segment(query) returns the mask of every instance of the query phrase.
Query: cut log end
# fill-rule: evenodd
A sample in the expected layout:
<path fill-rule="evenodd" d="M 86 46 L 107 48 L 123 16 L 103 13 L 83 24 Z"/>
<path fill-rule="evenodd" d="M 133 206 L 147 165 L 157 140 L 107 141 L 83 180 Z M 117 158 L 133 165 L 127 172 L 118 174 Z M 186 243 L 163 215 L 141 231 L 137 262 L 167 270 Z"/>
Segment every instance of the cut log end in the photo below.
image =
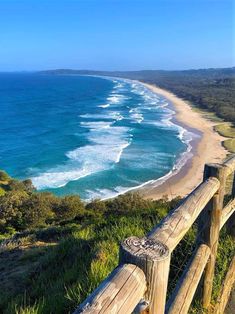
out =
<path fill-rule="evenodd" d="M 167 246 L 157 240 L 145 237 L 141 238 L 136 237 L 132 236 L 124 240 L 121 245 L 122 246 L 122 250 L 141 259 L 149 259 L 153 261 L 162 260 L 168 257 L 169 255 L 169 250 Z"/>

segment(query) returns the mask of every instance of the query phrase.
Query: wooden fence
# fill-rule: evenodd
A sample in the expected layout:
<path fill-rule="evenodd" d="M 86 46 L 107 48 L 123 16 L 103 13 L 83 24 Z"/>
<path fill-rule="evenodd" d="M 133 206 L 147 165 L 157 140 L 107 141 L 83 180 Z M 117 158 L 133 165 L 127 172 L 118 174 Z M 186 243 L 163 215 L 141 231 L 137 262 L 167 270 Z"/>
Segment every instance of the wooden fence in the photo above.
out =
<path fill-rule="evenodd" d="M 235 207 L 235 155 L 222 165 L 218 164 L 209 164 L 205 165 L 203 182 L 174 210 L 144 238 L 130 237 L 123 241 L 120 246 L 120 258 L 119 265 L 79 307 L 73 314 L 101 313 L 105 314 L 116 313 L 140 313 L 161 314 L 165 313 L 174 314 L 188 313 L 192 301 L 199 283 L 202 282 L 202 304 L 204 309 L 209 310 L 210 308 L 214 274 L 219 236 L 220 230 L 229 219 L 234 225 Z M 172 252 L 190 228 L 197 218 L 198 224 L 198 233 L 195 252 L 187 265 L 172 294 L 166 304 L 166 298 L 171 256 Z M 218 314 L 223 314 L 231 289 L 235 279 L 235 258 L 233 258 L 224 282 L 220 291 L 218 300 L 212 312 Z M 232 199 L 224 206 L 224 201 L 226 180 L 229 175 L 233 175 L 232 192 Z"/>

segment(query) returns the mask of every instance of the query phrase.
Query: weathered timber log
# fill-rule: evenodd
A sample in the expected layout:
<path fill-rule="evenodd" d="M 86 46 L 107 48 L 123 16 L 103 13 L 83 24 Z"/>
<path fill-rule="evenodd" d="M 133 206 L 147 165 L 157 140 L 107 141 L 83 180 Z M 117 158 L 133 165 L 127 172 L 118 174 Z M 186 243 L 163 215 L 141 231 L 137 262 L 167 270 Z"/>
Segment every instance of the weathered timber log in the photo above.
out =
<path fill-rule="evenodd" d="M 203 308 L 208 309 L 210 305 L 212 292 L 213 283 L 215 266 L 218 244 L 220 227 L 221 223 L 221 218 L 223 206 L 226 180 L 227 176 L 227 171 L 228 167 L 223 165 L 215 164 L 206 164 L 204 170 L 204 180 L 206 180 L 210 177 L 216 177 L 220 182 L 220 186 L 216 194 L 214 195 L 205 208 L 199 220 L 198 233 L 201 235 L 197 238 L 209 246 L 211 251 L 211 254 L 206 267 L 204 276 L 203 281 L 203 296 L 202 300 Z"/>
<path fill-rule="evenodd" d="M 228 230 L 228 233 L 234 237 L 235 237 L 235 213 L 233 212 L 230 216 L 230 218 L 227 225 L 228 227 L 227 232 Z M 235 172 L 233 175 L 232 192 L 232 196 L 234 200 L 235 198 Z"/>
<path fill-rule="evenodd" d="M 168 302 L 167 301 L 167 306 L 166 313 L 171 314 L 187 314 L 194 296 L 196 290 L 204 269 L 210 255 L 210 249 L 206 244 L 201 244 L 196 250 L 194 254 L 186 267 L 173 292 Z"/>
<path fill-rule="evenodd" d="M 235 198 L 235 171 L 233 175 L 232 189 L 232 193 L 231 193 L 233 198 Z"/>
<path fill-rule="evenodd" d="M 148 314 L 149 301 L 148 301 L 143 298 L 142 298 L 138 304 L 137 305 L 132 314 Z"/>
<path fill-rule="evenodd" d="M 225 308 L 227 303 L 229 299 L 230 294 L 235 281 L 235 256 L 234 256 L 230 265 L 224 281 L 220 290 L 219 296 L 213 312 L 213 314 L 219 314 L 224 313 Z"/>
<path fill-rule="evenodd" d="M 227 169 L 226 176 L 227 176 L 234 172 L 235 170 L 235 155 L 232 155 L 224 164 L 225 167 L 226 165 Z"/>
<path fill-rule="evenodd" d="M 220 226 L 220 231 L 224 225 L 229 219 L 233 214 L 234 216 L 235 208 L 235 199 L 231 199 L 233 200 L 229 201 L 227 205 L 223 208 L 221 217 Z"/>
<path fill-rule="evenodd" d="M 157 239 L 167 246 L 172 251 L 177 245 L 192 225 L 208 202 L 217 191 L 220 185 L 219 180 L 215 178 L 210 178 L 199 185 L 183 202 L 178 208 L 174 210 L 155 228 L 150 232 L 149 237 L 153 239 Z"/>
<path fill-rule="evenodd" d="M 124 264 L 115 269 L 107 279 L 84 301 L 74 313 L 75 314 L 83 313 L 84 314 L 102 314 L 113 314 L 120 313 L 131 314 L 140 300 L 143 296 L 146 290 L 146 281 L 144 273 L 140 268 L 135 265 L 129 264 Z"/>
<path fill-rule="evenodd" d="M 168 278 L 170 262 L 170 253 L 168 247 L 157 240 L 145 238 L 130 237 L 123 241 L 120 248 L 120 262 L 127 263 L 131 263 L 136 265 L 144 271 L 146 277 L 147 285 L 147 290 L 145 294 L 145 300 L 149 300 L 149 307 L 148 312 L 151 314 L 163 314 L 165 310 L 165 306 L 167 289 Z"/>

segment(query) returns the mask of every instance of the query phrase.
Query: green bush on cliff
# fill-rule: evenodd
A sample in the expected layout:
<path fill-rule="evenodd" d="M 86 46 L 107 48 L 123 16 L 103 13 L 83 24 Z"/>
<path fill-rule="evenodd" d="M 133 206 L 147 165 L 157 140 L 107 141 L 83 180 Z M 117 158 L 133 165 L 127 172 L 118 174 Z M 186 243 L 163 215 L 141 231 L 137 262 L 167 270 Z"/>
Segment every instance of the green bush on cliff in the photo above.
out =
<path fill-rule="evenodd" d="M 74 219 L 76 217 L 83 217 L 85 212 L 85 208 L 79 196 L 66 196 L 62 198 L 56 196 L 48 192 L 37 192 L 32 184 L 31 180 L 27 180 L 19 181 L 8 176 L 5 172 L 1 171 L 0 173 L 0 177 L 2 184 L 0 187 L 0 226 L 3 233 L 8 227 L 11 227 L 18 231 L 54 224 L 62 221 Z"/>
<path fill-rule="evenodd" d="M 4 171 L 0 170 L 0 184 L 3 182 L 4 183 L 9 181 L 10 179 L 9 175 Z"/>
<path fill-rule="evenodd" d="M 85 212 L 85 208 L 84 205 L 79 196 L 74 195 L 64 196 L 61 200 L 58 201 L 57 205 L 54 209 L 55 214 L 57 218 L 59 221 L 70 220 L 74 219 L 76 217 L 83 217 Z"/>

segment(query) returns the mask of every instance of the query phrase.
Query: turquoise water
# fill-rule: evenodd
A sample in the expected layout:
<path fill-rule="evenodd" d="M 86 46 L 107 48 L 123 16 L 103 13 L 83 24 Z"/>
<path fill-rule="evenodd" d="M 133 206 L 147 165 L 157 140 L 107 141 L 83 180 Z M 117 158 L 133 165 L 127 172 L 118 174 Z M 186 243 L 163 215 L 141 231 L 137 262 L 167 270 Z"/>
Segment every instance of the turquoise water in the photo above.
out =
<path fill-rule="evenodd" d="M 81 76 L 60 76 L 33 74 L 7 74 L 1 73 L 0 78 L 0 168 L 5 170 L 13 176 L 21 179 L 26 178 L 31 178 L 35 186 L 40 190 L 48 190 L 59 195 L 76 193 L 84 199 L 111 197 L 167 175 L 182 166 L 189 155 L 192 134 L 172 122 L 174 112 L 166 99 L 151 92 L 139 83 L 122 79 Z"/>

